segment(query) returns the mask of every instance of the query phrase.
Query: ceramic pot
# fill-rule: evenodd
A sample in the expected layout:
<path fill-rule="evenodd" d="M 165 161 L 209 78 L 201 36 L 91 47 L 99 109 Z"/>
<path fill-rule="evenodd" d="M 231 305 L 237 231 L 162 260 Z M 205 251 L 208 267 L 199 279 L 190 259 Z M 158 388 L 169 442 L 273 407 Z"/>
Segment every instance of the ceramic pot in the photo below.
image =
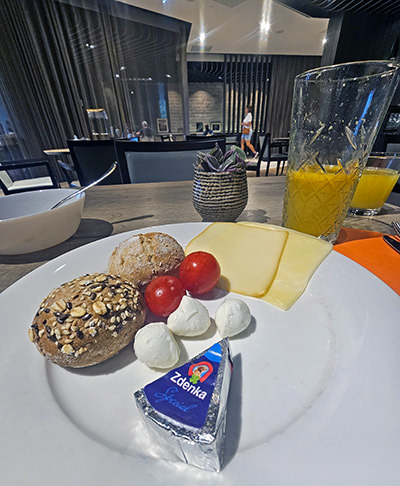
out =
<path fill-rule="evenodd" d="M 193 205 L 204 221 L 215 222 L 233 222 L 238 218 L 246 206 L 248 199 L 247 173 L 223 172 L 219 173 L 213 172 L 206 172 L 195 169 L 194 173 L 193 188 Z"/>

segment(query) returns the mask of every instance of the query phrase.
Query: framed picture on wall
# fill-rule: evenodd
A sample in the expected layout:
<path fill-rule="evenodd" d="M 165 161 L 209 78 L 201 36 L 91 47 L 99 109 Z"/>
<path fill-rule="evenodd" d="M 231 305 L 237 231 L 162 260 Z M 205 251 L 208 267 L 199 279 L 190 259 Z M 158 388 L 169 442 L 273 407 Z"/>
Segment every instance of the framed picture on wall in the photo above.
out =
<path fill-rule="evenodd" d="M 168 127 L 168 122 L 167 118 L 157 118 L 157 129 L 158 133 L 167 133 L 169 132 Z"/>
<path fill-rule="evenodd" d="M 196 125 L 196 132 L 203 132 L 204 128 L 203 122 L 197 122 Z"/>
<path fill-rule="evenodd" d="M 214 132 L 221 132 L 222 126 L 221 122 L 212 122 L 210 123 L 211 127 L 211 130 Z"/>

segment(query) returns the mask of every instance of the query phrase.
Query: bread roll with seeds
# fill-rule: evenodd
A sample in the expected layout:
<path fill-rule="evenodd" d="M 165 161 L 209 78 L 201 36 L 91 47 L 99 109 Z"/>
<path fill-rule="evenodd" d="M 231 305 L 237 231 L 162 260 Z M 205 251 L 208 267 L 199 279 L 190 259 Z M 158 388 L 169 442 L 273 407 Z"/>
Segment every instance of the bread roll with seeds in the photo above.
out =
<path fill-rule="evenodd" d="M 114 250 L 109 260 L 109 272 L 128 279 L 140 287 L 145 285 L 158 276 L 174 272 L 179 266 L 185 256 L 183 249 L 175 239 L 169 235 L 157 232 L 141 234 L 135 235 L 123 241 Z"/>
<path fill-rule="evenodd" d="M 145 311 L 144 300 L 137 287 L 119 276 L 98 273 L 79 277 L 62 285 L 54 290 L 43 300 L 28 332 L 30 340 L 34 343 L 41 354 L 60 366 L 78 368 L 95 365 L 113 356 L 132 341 L 138 329 L 143 326 L 145 319 Z"/>

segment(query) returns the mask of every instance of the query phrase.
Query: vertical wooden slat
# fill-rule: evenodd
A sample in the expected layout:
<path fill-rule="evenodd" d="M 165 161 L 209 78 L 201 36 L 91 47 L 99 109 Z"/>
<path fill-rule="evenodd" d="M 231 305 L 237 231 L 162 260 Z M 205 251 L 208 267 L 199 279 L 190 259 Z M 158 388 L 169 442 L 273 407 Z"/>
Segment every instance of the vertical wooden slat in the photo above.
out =
<path fill-rule="evenodd" d="M 237 55 L 234 55 L 234 66 L 233 93 L 233 106 L 232 110 L 233 120 L 233 131 L 236 132 L 237 130 L 237 106 L 236 102 L 237 98 Z"/>
<path fill-rule="evenodd" d="M 265 132 L 265 110 L 266 90 L 266 86 L 268 75 L 268 57 L 264 55 L 263 61 L 262 76 L 260 79 L 260 88 L 262 92 L 260 100 L 261 109 L 259 123 L 259 132 Z"/>
<path fill-rule="evenodd" d="M 269 74 L 269 56 L 264 56 L 263 69 L 263 75 L 261 83 L 262 97 L 261 103 L 260 126 L 260 131 L 266 132 L 265 131 L 265 109 L 264 111 L 265 104 L 265 100 L 267 96 L 267 81 Z"/>
<path fill-rule="evenodd" d="M 181 58 L 180 66 L 181 84 L 182 100 L 183 122 L 183 130 L 185 135 L 190 133 L 189 100 L 189 92 L 187 79 L 188 79 L 186 54 L 186 47 L 183 45 L 181 45 L 180 50 L 180 60 Z"/>
<path fill-rule="evenodd" d="M 248 84 L 248 62 L 249 56 L 247 55 L 246 54 L 244 59 L 245 67 L 245 76 L 243 90 L 243 97 L 241 114 L 243 115 L 244 113 L 245 106 L 247 103 L 246 92 Z"/>
<path fill-rule="evenodd" d="M 239 119 L 241 114 L 241 108 L 242 104 L 241 99 L 242 101 L 243 83 L 243 56 L 239 54 L 239 62 L 240 66 L 239 73 L 239 78 L 238 99 L 238 108 L 237 110 Z M 238 125 L 238 130 L 239 132 L 241 127 L 240 123 L 240 119 L 239 120 Z"/>
<path fill-rule="evenodd" d="M 273 67 L 273 65 L 271 57 L 270 56 L 270 60 L 268 64 L 268 75 L 266 79 L 266 93 L 265 108 L 265 112 L 264 131 L 268 130 L 267 129 L 268 117 L 269 97 L 270 98 L 269 94 L 270 90 L 271 75 Z"/>
<path fill-rule="evenodd" d="M 262 101 L 263 97 L 262 86 L 263 88 L 262 82 L 264 78 L 265 56 L 260 56 L 259 65 L 260 66 L 259 71 L 259 75 L 257 81 L 257 102 L 256 119 L 255 126 L 257 131 L 259 132 L 261 131 L 260 127 L 260 123 L 262 107 Z"/>
<path fill-rule="evenodd" d="M 252 97 L 251 99 L 252 94 L 252 90 L 251 90 L 253 79 L 254 62 L 252 56 L 250 56 L 250 74 L 248 84 L 247 105 L 248 104 L 252 104 Z"/>
<path fill-rule="evenodd" d="M 232 133 L 231 120 L 231 98 L 232 82 L 231 55 L 228 55 L 228 133 Z"/>
<path fill-rule="evenodd" d="M 259 106 L 260 93 L 259 86 L 259 82 L 261 71 L 262 66 L 261 65 L 261 56 L 257 55 L 256 58 L 256 73 L 254 81 L 254 101 L 253 124 L 253 130 L 256 132 L 260 131 L 259 130 L 258 123 L 260 107 Z"/>
<path fill-rule="evenodd" d="M 227 72 L 227 57 L 225 53 L 224 55 L 223 78 L 223 122 L 222 120 L 223 126 L 223 133 L 227 133 L 226 126 L 226 92 Z"/>
<path fill-rule="evenodd" d="M 253 111 L 252 115 L 254 120 L 254 117 L 255 111 L 257 107 L 256 104 L 256 84 L 258 73 L 258 67 L 257 56 L 253 56 L 253 60 L 254 70 L 252 80 L 252 99 Z M 255 130 L 254 126 L 254 122 L 253 120 L 253 130 Z"/>

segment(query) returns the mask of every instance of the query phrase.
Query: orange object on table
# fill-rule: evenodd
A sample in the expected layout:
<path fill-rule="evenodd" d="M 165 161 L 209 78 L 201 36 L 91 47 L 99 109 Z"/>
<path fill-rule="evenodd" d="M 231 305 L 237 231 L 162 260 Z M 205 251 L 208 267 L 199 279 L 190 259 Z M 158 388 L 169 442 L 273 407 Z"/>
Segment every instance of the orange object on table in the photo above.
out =
<path fill-rule="evenodd" d="M 334 250 L 346 256 L 364 267 L 379 278 L 394 290 L 400 296 L 400 254 L 391 248 L 382 240 L 382 233 L 363 230 L 359 230 L 350 228 L 342 228 L 337 241 L 334 247 Z"/>

